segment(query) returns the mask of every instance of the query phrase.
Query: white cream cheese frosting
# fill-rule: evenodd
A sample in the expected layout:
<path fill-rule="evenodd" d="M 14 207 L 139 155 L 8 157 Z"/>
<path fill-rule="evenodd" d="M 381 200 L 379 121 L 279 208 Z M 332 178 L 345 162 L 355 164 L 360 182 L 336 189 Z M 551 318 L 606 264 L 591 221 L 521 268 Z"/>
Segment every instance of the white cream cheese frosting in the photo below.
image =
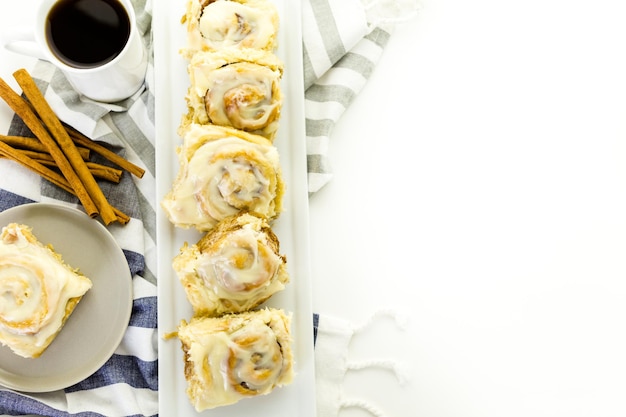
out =
<path fill-rule="evenodd" d="M 276 47 L 276 38 L 279 23 L 278 12 L 274 4 L 266 0 L 219 0 L 211 1 L 189 0 L 184 20 L 187 26 L 187 47 L 182 51 L 183 55 L 189 57 L 198 51 L 211 51 L 229 48 L 249 48 L 273 51 Z"/>
<path fill-rule="evenodd" d="M 28 226 L 13 223 L 3 227 L 0 242 L 0 342 L 10 347 L 16 354 L 26 357 L 35 357 L 41 354 L 60 330 L 73 307 L 68 310 L 68 303 L 81 297 L 91 288 L 92 284 L 89 279 L 78 273 L 63 262 L 60 256 L 34 238 Z"/>
<path fill-rule="evenodd" d="M 284 289 L 289 280 L 286 264 L 286 257 L 280 254 L 278 239 L 264 219 L 247 213 L 242 213 L 224 220 L 194 245 L 185 245 L 173 261 L 173 267 L 196 314 L 214 316 L 222 314 L 246 311 L 256 307 L 271 297 L 275 293 Z"/>
<path fill-rule="evenodd" d="M 224 63 L 220 57 L 221 53 L 198 53 L 193 59 L 189 67 L 189 72 L 192 86 L 187 99 L 192 114 L 188 117 L 195 123 L 211 123 L 223 126 L 229 126 L 272 139 L 277 131 L 282 104 L 282 97 L 280 89 L 281 70 L 235 57 L 230 62 Z"/>
<path fill-rule="evenodd" d="M 275 218 L 281 210 L 284 187 L 277 149 L 265 138 L 239 131 L 211 125 L 200 125 L 192 124 L 183 138 L 183 145 L 179 152 L 180 169 L 170 191 L 164 198 L 161 204 L 171 222 L 179 227 L 186 228 L 194 227 L 201 231 L 208 231 L 221 220 L 242 211 L 253 211 L 271 219 Z"/>
<path fill-rule="evenodd" d="M 276 388 L 290 383 L 293 379 L 293 354 L 291 348 L 290 317 L 281 310 L 275 309 L 266 309 L 235 315 L 228 315 L 218 318 L 195 317 L 188 323 L 184 322 L 179 326 L 178 335 L 186 355 L 186 378 L 188 382 L 187 394 L 197 411 L 228 405 L 253 396 L 268 394 Z"/>

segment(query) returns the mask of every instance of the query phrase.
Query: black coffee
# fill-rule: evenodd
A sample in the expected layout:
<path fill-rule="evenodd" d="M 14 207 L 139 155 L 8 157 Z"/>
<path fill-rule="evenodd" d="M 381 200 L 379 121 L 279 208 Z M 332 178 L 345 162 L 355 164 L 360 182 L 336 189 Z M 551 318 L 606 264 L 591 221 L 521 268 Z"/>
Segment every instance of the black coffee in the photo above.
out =
<path fill-rule="evenodd" d="M 80 68 L 89 68 L 99 66 L 114 59 L 123 49 L 129 37 L 130 31 L 130 20 L 122 5 L 116 0 L 59 0 L 52 8 L 47 16 L 46 29 L 47 42 L 50 48 L 59 60 L 70 66 Z"/>

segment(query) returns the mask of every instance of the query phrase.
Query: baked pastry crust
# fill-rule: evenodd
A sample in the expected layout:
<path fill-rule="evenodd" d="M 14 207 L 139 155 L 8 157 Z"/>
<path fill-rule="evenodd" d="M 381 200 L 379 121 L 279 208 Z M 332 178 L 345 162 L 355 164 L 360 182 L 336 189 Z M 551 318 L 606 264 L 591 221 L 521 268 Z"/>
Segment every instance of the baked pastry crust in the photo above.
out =
<path fill-rule="evenodd" d="M 277 217 L 282 209 L 282 199 L 284 192 L 284 184 L 278 151 L 267 138 L 234 129 L 212 125 L 191 124 L 183 132 L 183 144 L 177 150 L 180 168 L 171 189 L 160 203 L 171 223 L 178 227 L 185 228 L 195 227 L 198 231 L 209 231 L 221 220 L 242 211 L 255 212 L 271 221 Z"/>
<path fill-rule="evenodd" d="M 181 50 L 181 56 L 189 58 L 198 51 L 213 51 L 228 48 L 250 48 L 270 51 L 274 51 L 277 46 L 277 34 L 279 26 L 279 17 L 278 12 L 274 4 L 267 0 L 189 0 L 182 21 L 186 25 L 187 37 L 187 47 Z"/>
<path fill-rule="evenodd" d="M 196 243 L 192 245 L 185 244 L 173 261 L 173 267 L 177 274 L 196 315 L 204 315 L 215 316 L 227 313 L 243 312 L 255 308 L 279 291 L 283 290 L 289 279 L 285 256 L 279 253 L 279 240 L 263 217 L 243 212 L 223 220 Z"/>
<path fill-rule="evenodd" d="M 177 332 L 184 353 L 185 369 L 185 377 L 188 383 L 186 391 L 191 403 L 197 411 L 233 404 L 243 399 L 268 394 L 278 387 L 291 383 L 293 379 L 293 357 L 290 330 L 291 316 L 278 309 L 265 309 L 257 311 L 222 316 L 218 318 L 194 317 L 188 322 L 182 321 Z"/>
<path fill-rule="evenodd" d="M 0 237 L 0 292 L 2 303 L 0 303 L 0 343 L 7 346 L 16 354 L 26 358 L 38 358 L 57 336 L 83 296 L 92 286 L 92 282 L 77 270 L 66 264 L 60 255 L 50 245 L 44 246 L 33 234 L 29 226 L 12 222 L 3 228 Z"/>
<path fill-rule="evenodd" d="M 274 54 L 262 50 L 229 48 L 230 49 L 213 52 L 199 52 L 194 55 L 188 67 L 191 84 L 186 97 L 189 112 L 184 117 L 181 124 L 185 126 L 191 123 L 206 124 L 210 123 L 222 126 L 228 126 L 273 139 L 278 128 L 282 102 L 282 96 L 280 84 L 284 65 Z"/>

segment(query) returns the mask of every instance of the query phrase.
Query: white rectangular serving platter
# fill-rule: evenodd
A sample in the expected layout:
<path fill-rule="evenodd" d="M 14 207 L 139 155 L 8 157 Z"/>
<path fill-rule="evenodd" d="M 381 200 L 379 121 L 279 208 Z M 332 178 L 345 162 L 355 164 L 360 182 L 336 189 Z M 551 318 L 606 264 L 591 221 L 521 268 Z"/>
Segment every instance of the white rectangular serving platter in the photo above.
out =
<path fill-rule="evenodd" d="M 182 351 L 178 339 L 165 340 L 164 335 L 174 331 L 181 320 L 191 318 L 192 309 L 172 268 L 171 261 L 185 241 L 195 243 L 201 236 L 199 232 L 175 228 L 170 224 L 162 210 L 157 207 L 157 251 L 159 362 L 159 415 L 164 417 L 189 416 L 209 416 L 248 417 L 252 415 L 272 417 L 315 417 L 315 382 L 310 272 L 309 267 L 309 229 L 304 120 L 304 95 L 303 86 L 300 1 L 274 0 L 280 15 L 279 46 L 276 54 L 284 63 L 284 76 L 281 84 L 284 101 L 278 134 L 274 142 L 279 152 L 286 188 L 284 211 L 272 226 L 280 240 L 281 252 L 287 256 L 291 281 L 283 292 L 275 295 L 266 305 L 281 308 L 293 314 L 292 329 L 296 376 L 292 384 L 277 389 L 268 395 L 243 400 L 236 404 L 197 413 L 191 405 L 185 392 L 187 384 L 184 375 Z M 181 140 L 176 132 L 186 107 L 184 99 L 189 83 L 185 60 L 178 53 L 185 44 L 185 32 L 180 20 L 185 11 L 186 0 L 156 0 L 153 4 L 154 61 L 156 102 L 155 107 L 157 186 L 157 204 L 161 201 L 170 188 L 179 168 L 175 151 Z"/>

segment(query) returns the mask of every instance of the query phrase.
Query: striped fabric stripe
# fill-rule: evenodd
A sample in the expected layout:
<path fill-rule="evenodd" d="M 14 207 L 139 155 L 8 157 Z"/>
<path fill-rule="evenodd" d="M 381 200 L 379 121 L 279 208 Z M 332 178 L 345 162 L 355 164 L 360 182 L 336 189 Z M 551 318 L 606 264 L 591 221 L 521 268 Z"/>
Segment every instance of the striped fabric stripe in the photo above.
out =
<path fill-rule="evenodd" d="M 133 278 L 133 306 L 129 325 L 121 343 L 111 358 L 93 375 L 69 388 L 51 393 L 33 394 L 20 393 L 0 387 L 0 415 L 32 415 L 58 417 L 79 416 L 110 416 L 158 416 L 157 333 L 156 242 L 155 223 L 157 205 L 156 201 L 154 127 L 154 97 L 151 90 L 153 69 L 151 56 L 145 87 L 130 98 L 118 103 L 105 105 L 82 99 L 70 87 L 62 73 L 46 62 L 39 61 L 30 72 L 52 107 L 62 120 L 71 120 L 74 127 L 145 169 L 146 173 L 141 180 L 126 173 L 119 185 L 100 184 L 112 204 L 131 216 L 131 222 L 125 226 L 109 228 L 125 255 Z M 18 205 L 36 201 L 53 201 L 78 207 L 77 199 L 9 161 L 0 159 L 0 211 Z M 140 29 L 146 44 L 151 52 L 151 2 L 146 0 L 133 0 Z M 18 118 L 14 118 L 9 129 L 9 135 L 26 135 L 30 133 Z"/>
<path fill-rule="evenodd" d="M 331 133 L 336 123 L 361 90 L 374 69 L 390 36 L 389 32 L 379 27 L 369 28 L 363 6 L 359 0 L 338 2 L 330 0 L 305 0 L 303 4 L 303 55 L 305 86 L 305 107 L 307 146 L 308 190 L 310 196 L 318 191 L 332 179 L 332 169 L 328 154 Z M 346 20 L 346 16 L 350 16 L 352 20 Z"/>

